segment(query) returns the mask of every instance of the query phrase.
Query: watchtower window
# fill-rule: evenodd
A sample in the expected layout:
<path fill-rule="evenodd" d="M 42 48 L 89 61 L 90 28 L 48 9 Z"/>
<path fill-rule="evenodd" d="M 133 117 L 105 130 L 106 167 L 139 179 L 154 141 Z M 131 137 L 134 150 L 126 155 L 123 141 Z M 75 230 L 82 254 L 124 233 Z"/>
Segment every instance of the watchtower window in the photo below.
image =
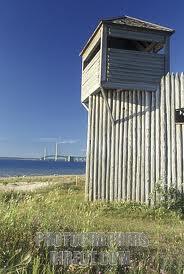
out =
<path fill-rule="evenodd" d="M 83 67 L 83 71 L 92 60 L 95 56 L 100 50 L 101 45 L 100 47 L 100 40 L 93 49 L 89 55 L 84 62 Z"/>
<path fill-rule="evenodd" d="M 110 48 L 126 50 L 141 51 L 157 53 L 165 46 L 162 43 L 149 41 L 141 41 L 128 39 L 122 38 L 112 37 L 108 37 L 107 40 L 107 47 Z"/>

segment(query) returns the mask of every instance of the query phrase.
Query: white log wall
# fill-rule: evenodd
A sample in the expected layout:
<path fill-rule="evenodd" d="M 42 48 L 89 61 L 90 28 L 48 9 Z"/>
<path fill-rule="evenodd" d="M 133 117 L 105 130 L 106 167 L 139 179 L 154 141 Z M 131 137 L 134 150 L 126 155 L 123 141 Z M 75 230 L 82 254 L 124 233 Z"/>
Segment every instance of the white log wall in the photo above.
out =
<path fill-rule="evenodd" d="M 184 181 L 184 124 L 175 125 L 175 109 L 184 107 L 184 74 L 170 74 L 162 78 L 161 84 L 155 92 L 141 91 L 127 91 L 105 90 L 106 97 L 114 119 L 114 126 L 112 123 L 109 112 L 102 94 L 90 95 L 89 100 L 88 127 L 86 180 L 86 196 L 87 200 L 130 200 L 149 203 L 150 193 L 153 191 L 155 184 L 161 181 L 169 187 L 174 186 L 183 191 L 182 185 Z"/>

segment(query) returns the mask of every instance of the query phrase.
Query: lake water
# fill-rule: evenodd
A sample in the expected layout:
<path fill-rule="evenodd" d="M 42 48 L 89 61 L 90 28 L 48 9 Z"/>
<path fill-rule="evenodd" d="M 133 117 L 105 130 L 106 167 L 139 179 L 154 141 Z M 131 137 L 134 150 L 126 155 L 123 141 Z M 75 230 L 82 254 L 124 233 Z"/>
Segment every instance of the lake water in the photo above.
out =
<path fill-rule="evenodd" d="M 78 162 L 48 161 L 35 160 L 11 159 L 0 159 L 0 176 L 2 177 L 15 176 L 21 176 L 26 175 L 24 176 L 39 175 L 61 175 L 80 174 L 85 174 L 85 165 L 87 165 L 83 162 Z"/>

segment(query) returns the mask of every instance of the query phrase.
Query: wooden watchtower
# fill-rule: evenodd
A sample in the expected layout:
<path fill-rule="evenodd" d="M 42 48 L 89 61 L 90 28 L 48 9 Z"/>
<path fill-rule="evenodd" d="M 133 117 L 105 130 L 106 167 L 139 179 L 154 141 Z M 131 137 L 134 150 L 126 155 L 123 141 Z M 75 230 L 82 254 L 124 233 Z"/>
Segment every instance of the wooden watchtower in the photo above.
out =
<path fill-rule="evenodd" d="M 175 30 L 128 16 L 118 18 L 113 18 L 109 20 L 102 20 L 88 41 L 81 53 L 82 59 L 82 68 L 81 101 L 88 110 L 88 134 L 86 178 L 86 197 L 90 200 L 100 199 L 105 200 L 114 200 L 119 199 L 147 202 L 150 193 L 153 189 L 155 182 L 165 176 L 166 171 L 163 166 L 160 166 L 164 153 L 157 142 L 163 138 L 164 134 L 160 133 L 160 124 L 164 123 L 160 115 L 162 102 L 161 85 L 161 80 L 170 70 L 170 37 Z M 158 159 L 157 152 L 160 158 Z"/>

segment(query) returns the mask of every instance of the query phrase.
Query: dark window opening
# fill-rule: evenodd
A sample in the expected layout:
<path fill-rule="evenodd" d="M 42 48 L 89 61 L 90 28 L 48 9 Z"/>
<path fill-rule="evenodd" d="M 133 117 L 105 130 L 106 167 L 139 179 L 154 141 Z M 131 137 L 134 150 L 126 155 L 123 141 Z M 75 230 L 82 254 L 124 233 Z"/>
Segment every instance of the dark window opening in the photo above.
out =
<path fill-rule="evenodd" d="M 156 53 L 160 52 L 164 45 L 162 44 L 157 42 L 143 41 L 134 40 L 121 38 L 112 37 L 108 37 L 107 42 L 107 47 L 110 48 L 127 50 L 140 51 Z"/>
<path fill-rule="evenodd" d="M 87 58 L 84 62 L 83 67 L 83 71 L 92 60 L 95 56 L 100 50 L 100 40 L 98 43 Z"/>

